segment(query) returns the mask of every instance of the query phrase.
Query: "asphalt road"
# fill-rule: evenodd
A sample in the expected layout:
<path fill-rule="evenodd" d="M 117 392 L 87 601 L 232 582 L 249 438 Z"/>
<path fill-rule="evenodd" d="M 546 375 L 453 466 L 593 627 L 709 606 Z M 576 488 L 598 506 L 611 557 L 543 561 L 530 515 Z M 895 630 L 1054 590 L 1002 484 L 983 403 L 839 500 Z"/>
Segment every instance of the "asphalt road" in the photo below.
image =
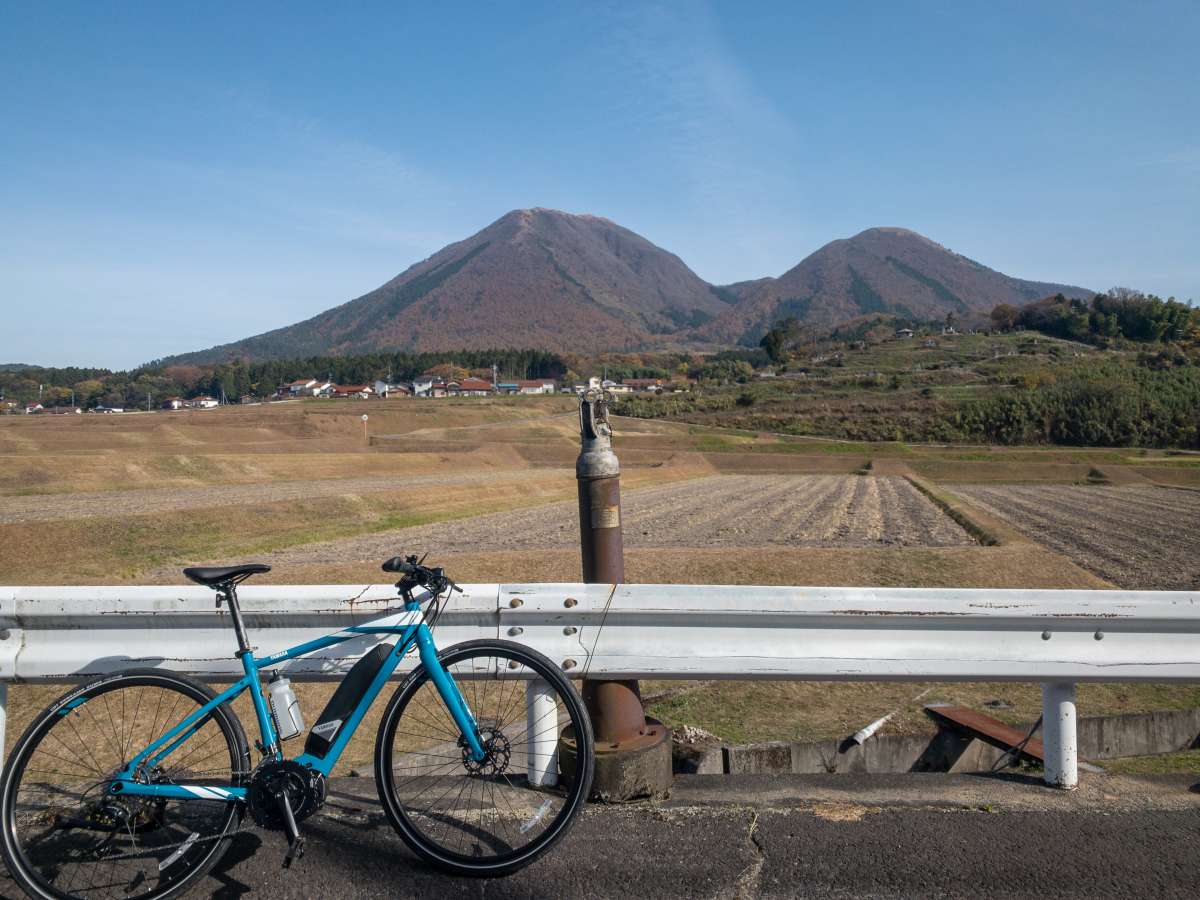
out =
<path fill-rule="evenodd" d="M 1166 776 L 1142 779 L 1093 776 L 1073 795 L 1048 790 L 1032 779 L 934 775 L 889 776 L 693 777 L 683 780 L 668 803 L 615 808 L 590 807 L 571 834 L 545 859 L 506 880 L 452 880 L 417 863 L 381 818 L 369 779 L 347 779 L 335 784 L 326 810 L 304 824 L 309 854 L 288 873 L 280 869 L 284 846 L 277 833 L 244 833 L 214 874 L 189 896 L 223 898 L 427 898 L 772 897 L 865 898 L 995 897 L 999 898 L 1200 897 L 1200 795 L 1187 791 L 1193 779 Z M 11 881 L 0 882 L 4 897 L 15 896 Z"/>

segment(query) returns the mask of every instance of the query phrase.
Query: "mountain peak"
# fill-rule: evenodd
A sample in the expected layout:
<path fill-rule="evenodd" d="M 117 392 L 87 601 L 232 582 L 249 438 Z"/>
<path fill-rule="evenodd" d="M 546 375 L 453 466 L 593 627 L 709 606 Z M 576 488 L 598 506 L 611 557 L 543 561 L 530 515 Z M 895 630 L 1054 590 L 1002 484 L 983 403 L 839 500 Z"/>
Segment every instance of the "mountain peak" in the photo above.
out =
<path fill-rule="evenodd" d="M 979 264 L 910 229 L 880 225 L 826 244 L 786 273 L 742 293 L 741 300 L 719 318 L 698 330 L 697 335 L 710 340 L 754 343 L 773 323 L 789 316 L 826 327 L 867 314 L 889 313 L 913 320 L 939 320 L 951 313 L 961 321 L 982 320 L 999 302 L 1020 305 L 1060 291 L 1069 296 L 1090 298 L 1094 292 L 1081 287 L 1013 278 Z"/>
<path fill-rule="evenodd" d="M 662 340 L 656 337 L 705 323 L 728 307 L 681 259 L 606 218 L 536 207 L 512 210 L 468 239 L 451 244 L 369 293 L 299 323 L 219 347 L 172 358 L 172 362 L 200 363 L 242 358 L 260 359 L 395 350 L 425 351 L 527 347 L 559 351 L 644 349 Z"/>

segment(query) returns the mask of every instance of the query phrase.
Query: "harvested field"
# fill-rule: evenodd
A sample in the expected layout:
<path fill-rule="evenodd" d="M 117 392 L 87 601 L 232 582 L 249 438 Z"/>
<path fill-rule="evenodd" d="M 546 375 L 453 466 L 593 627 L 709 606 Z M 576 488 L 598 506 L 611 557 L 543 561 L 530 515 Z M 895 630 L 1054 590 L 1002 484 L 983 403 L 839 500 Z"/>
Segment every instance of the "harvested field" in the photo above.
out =
<path fill-rule="evenodd" d="M 1200 585 L 1200 492 L 1154 487 L 1030 485 L 982 486 L 955 485 L 956 492 L 1114 584 L 1131 589 L 1194 590 Z"/>
<path fill-rule="evenodd" d="M 380 476 L 302 481 L 278 481 L 259 484 L 210 485 L 202 487 L 189 487 L 6 497 L 0 505 L 0 524 L 9 524 L 79 518 L 125 516 L 233 506 L 242 506 L 293 500 L 308 500 L 319 497 L 335 497 L 451 485 L 488 484 L 498 481 L 545 481 L 545 471 L 511 470 L 498 474 L 494 472 L 450 473 L 440 475 Z M 569 479 L 573 474 L 564 470 L 563 479 Z"/>
<path fill-rule="evenodd" d="M 716 476 L 625 492 L 623 499 L 624 534 L 626 547 L 949 547 L 975 544 L 966 532 L 903 479 L 829 475 L 777 476 Z M 398 547 L 420 548 L 435 555 L 463 551 L 537 550 L 578 547 L 578 513 L 574 500 L 542 506 L 384 532 L 344 541 L 302 546 L 266 556 L 264 561 L 283 566 L 345 562 L 349 559 L 372 560 L 390 555 Z"/>

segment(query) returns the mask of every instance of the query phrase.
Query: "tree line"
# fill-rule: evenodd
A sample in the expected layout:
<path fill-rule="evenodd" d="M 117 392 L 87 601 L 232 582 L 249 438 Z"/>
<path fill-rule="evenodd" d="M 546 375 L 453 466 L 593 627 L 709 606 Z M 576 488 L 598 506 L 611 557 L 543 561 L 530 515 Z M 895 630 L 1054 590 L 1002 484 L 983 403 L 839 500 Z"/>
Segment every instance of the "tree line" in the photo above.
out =
<path fill-rule="evenodd" d="M 1018 308 L 1007 304 L 1000 304 L 992 310 L 991 321 L 1001 331 L 1020 327 L 1038 331 L 1051 336 L 1103 346 L 1109 346 L 1122 340 L 1140 343 L 1178 343 L 1188 345 L 1200 345 L 1200 309 L 1171 298 L 1165 299 L 1127 288 L 1114 288 L 1107 292 L 1095 295 L 1090 302 L 1079 298 L 1068 298 L 1060 294 Z"/>
<path fill-rule="evenodd" d="M 372 383 L 376 380 L 407 381 L 439 365 L 450 364 L 469 370 L 484 370 L 496 364 L 503 378 L 562 378 L 569 368 L 562 356 L 544 350 L 503 348 L 494 350 L 421 353 L 402 352 L 262 361 L 237 361 L 215 365 L 165 365 L 156 362 L 124 372 L 98 368 L 29 366 L 0 368 L 0 395 L 6 400 L 21 403 L 39 401 L 45 406 L 65 406 L 71 403 L 86 409 L 97 405 L 130 408 L 152 408 L 171 395 L 185 398 L 206 395 L 235 401 L 243 396 L 266 397 L 283 384 L 304 378 L 317 378 L 345 384 Z"/>

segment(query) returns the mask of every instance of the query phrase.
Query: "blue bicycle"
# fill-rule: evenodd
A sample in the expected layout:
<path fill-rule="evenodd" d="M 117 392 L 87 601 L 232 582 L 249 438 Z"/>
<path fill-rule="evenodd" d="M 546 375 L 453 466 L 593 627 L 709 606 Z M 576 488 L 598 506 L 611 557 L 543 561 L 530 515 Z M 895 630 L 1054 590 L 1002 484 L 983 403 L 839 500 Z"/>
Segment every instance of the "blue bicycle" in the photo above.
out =
<path fill-rule="evenodd" d="M 229 611 L 245 676 L 220 694 L 193 678 L 161 669 L 130 669 L 73 689 L 38 716 L 14 747 L 1 784 L 3 826 L 0 847 L 12 878 L 33 898 L 165 898 L 179 896 L 206 874 L 228 850 L 246 815 L 259 827 L 287 832 L 286 868 L 304 852 L 298 825 L 325 801 L 327 780 L 374 700 L 406 654 L 415 647 L 421 663 L 399 685 L 381 716 L 374 753 L 377 790 L 389 820 L 406 844 L 422 859 L 458 875 L 505 875 L 533 861 L 562 837 L 583 807 L 590 787 L 593 757 L 591 726 L 579 694 L 555 663 L 524 646 L 499 640 L 470 641 L 438 653 L 430 631 L 456 586 L 440 568 L 425 567 L 413 556 L 386 561 L 384 571 L 401 574 L 397 586 L 403 606 L 368 622 L 264 657 L 256 657 L 247 637 L 235 587 L 250 576 L 269 571 L 264 564 L 183 570 L 190 580 L 214 589 Z M 295 757 L 284 755 L 283 743 L 305 732 L 303 717 L 288 681 L 276 668 L 285 662 L 364 635 L 391 636 L 361 657 L 338 686 Z M 231 703 L 248 692 L 260 733 L 256 765 Z"/>

